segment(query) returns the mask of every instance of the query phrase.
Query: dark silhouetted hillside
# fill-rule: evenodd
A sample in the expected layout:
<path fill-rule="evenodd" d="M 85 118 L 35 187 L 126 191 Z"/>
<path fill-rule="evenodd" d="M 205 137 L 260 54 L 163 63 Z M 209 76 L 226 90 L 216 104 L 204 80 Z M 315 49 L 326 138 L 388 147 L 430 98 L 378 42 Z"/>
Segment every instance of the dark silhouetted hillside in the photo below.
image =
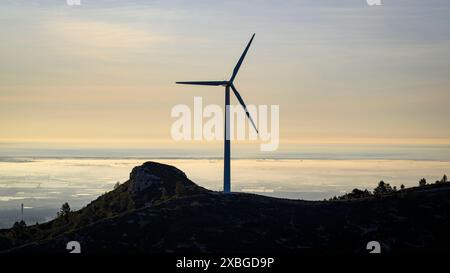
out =
<path fill-rule="evenodd" d="M 77 212 L 70 212 L 67 217 L 60 217 L 48 223 L 27 227 L 17 227 L 0 232 L 0 246 L 3 251 L 12 252 L 67 252 L 66 245 L 68 241 L 80 241 L 83 252 L 202 252 L 206 253 L 229 252 L 364 252 L 368 241 L 379 241 L 384 252 L 422 252 L 445 251 L 450 241 L 449 231 L 450 195 L 450 182 L 396 191 L 385 195 L 372 195 L 355 190 L 354 194 L 361 198 L 332 201 L 308 201 L 279 199 L 244 193 L 224 194 L 207 190 L 198 186 L 188 179 L 184 173 L 174 167 L 152 162 L 148 162 L 133 169 L 129 180 Z"/>

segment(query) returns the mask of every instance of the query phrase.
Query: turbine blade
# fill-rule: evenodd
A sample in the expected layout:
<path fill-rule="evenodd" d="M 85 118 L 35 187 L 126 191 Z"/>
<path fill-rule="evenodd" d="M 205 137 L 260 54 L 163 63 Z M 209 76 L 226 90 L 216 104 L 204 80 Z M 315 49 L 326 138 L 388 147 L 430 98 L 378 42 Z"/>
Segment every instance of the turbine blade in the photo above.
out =
<path fill-rule="evenodd" d="M 231 87 L 235 95 L 244 109 L 246 113 L 246 114 L 253 126 L 257 133 L 259 133 L 257 128 L 251 116 L 243 99 L 233 84 L 232 83 Z"/>
<path fill-rule="evenodd" d="M 190 81 L 188 82 L 176 82 L 176 84 L 196 85 L 203 85 L 214 86 L 218 86 L 223 85 L 229 83 L 225 81 Z"/>
<path fill-rule="evenodd" d="M 233 73 L 229 81 L 231 83 L 233 82 L 237 74 L 244 59 L 251 44 L 255 36 L 255 34 L 253 34 L 243 53 L 240 58 L 233 71 Z"/>

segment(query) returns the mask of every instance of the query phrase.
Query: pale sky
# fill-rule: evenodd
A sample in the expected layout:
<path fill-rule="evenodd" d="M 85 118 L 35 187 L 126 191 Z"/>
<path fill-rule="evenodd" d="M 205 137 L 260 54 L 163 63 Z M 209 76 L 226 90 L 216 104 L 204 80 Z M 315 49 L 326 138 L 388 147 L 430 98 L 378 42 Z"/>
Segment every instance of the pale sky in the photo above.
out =
<path fill-rule="evenodd" d="M 0 141 L 82 141 L 88 143 L 150 141 L 170 143 L 171 109 L 176 104 L 193 105 L 193 96 L 202 96 L 205 103 L 223 105 L 223 90 L 219 88 L 179 86 L 173 82 L 183 80 L 228 80 L 235 64 L 253 32 L 257 35 L 235 82 L 248 104 L 280 104 L 280 129 L 282 142 L 334 139 L 351 142 L 358 139 L 383 142 L 387 139 L 422 140 L 429 143 L 450 140 L 450 2 L 446 0 L 383 0 L 383 6 L 371 7 L 364 0 L 246 1 L 83 1 L 80 7 L 69 7 L 64 0 L 1 0 L 0 5 Z"/>

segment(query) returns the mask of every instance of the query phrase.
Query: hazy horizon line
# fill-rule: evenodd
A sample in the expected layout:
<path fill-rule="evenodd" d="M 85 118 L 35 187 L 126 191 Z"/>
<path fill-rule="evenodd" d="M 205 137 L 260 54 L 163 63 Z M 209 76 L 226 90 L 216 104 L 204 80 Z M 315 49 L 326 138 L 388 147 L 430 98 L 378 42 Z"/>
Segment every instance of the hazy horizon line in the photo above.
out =
<path fill-rule="evenodd" d="M 157 139 L 135 138 L 0 138 L 0 145 L 11 144 L 76 144 L 81 145 L 116 144 L 129 145 L 152 144 L 172 144 L 174 143 L 190 145 L 203 144 L 222 144 L 222 140 L 206 141 L 198 141 L 194 140 L 190 141 L 177 141 L 170 139 L 163 138 Z M 441 145 L 450 145 L 450 137 L 443 137 L 439 138 L 433 137 L 306 137 L 304 138 L 298 138 L 294 139 L 290 138 L 281 138 L 280 142 L 290 145 L 295 144 L 399 144 L 397 145 L 406 144 Z M 241 140 L 236 140 L 232 141 L 234 142 L 246 144 L 252 144 L 259 143 L 259 141 Z"/>

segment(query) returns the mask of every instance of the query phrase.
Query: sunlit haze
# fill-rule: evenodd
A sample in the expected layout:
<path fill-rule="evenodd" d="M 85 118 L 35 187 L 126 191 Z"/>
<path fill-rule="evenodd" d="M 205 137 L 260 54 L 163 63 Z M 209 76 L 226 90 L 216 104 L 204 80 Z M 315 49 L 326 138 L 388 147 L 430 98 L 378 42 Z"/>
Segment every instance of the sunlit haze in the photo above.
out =
<path fill-rule="evenodd" d="M 450 144 L 449 107 L 450 66 L 447 57 L 450 53 L 449 5 L 444 1 L 386 1 L 382 7 L 370 7 L 364 0 L 332 1 L 286 1 L 282 3 L 261 1 L 197 1 L 189 3 L 185 1 L 82 1 L 82 6 L 70 6 L 63 0 L 0 2 L 0 140 L 3 146 L 34 145 L 42 148 L 45 142 L 58 147 L 128 147 L 196 149 L 195 143 L 171 141 L 170 127 L 174 119 L 170 115 L 171 108 L 178 104 L 193 105 L 193 96 L 202 96 L 205 103 L 223 105 L 223 92 L 217 88 L 181 86 L 173 84 L 178 80 L 223 80 L 229 77 L 232 69 L 252 33 L 256 33 L 255 41 L 236 80 L 248 104 L 280 105 L 280 148 L 295 147 L 295 143 L 341 143 Z"/>

